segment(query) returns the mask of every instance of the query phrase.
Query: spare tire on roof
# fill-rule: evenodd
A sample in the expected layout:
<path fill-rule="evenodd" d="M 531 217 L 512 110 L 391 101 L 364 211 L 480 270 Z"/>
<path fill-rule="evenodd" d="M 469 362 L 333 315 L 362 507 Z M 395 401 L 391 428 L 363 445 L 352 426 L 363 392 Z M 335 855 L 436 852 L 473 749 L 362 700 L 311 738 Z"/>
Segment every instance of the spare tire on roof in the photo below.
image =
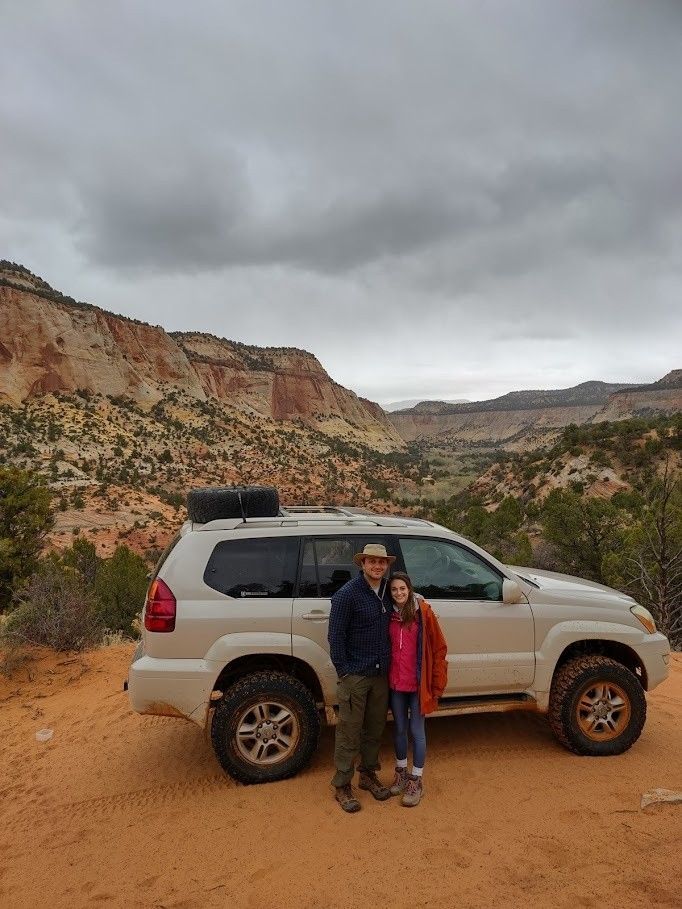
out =
<path fill-rule="evenodd" d="M 219 519 L 248 517 L 273 517 L 279 515 L 279 497 L 276 488 L 268 486 L 242 486 L 240 487 L 216 487 L 191 490 L 187 497 L 187 507 L 189 519 L 194 522 L 203 523 Z"/>

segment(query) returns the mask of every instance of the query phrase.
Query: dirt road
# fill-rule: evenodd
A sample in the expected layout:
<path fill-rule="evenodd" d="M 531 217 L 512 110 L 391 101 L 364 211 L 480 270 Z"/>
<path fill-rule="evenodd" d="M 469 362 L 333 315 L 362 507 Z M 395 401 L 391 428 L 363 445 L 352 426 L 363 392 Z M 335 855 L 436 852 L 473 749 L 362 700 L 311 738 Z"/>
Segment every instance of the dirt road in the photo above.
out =
<path fill-rule="evenodd" d="M 133 715 L 121 688 L 132 649 L 118 646 L 78 657 L 44 656 L 9 680 L 0 677 L 0 905 L 9 909 L 110 905 L 132 907 L 238 907 L 380 909 L 387 907 L 598 907 L 681 906 L 682 804 L 639 809 L 641 793 L 653 787 L 682 790 L 682 654 L 674 655 L 672 677 L 649 697 L 649 718 L 642 738 L 630 752 L 614 759 L 575 758 L 555 743 L 542 717 L 507 714 L 440 719 L 427 723 L 429 748 L 423 804 L 415 810 L 401 808 L 395 799 L 381 805 L 362 792 L 363 812 L 347 817 L 335 806 L 329 786 L 333 733 L 326 729 L 313 764 L 293 781 L 249 788 L 225 779 L 200 729 L 178 720 Z M 389 726 L 383 752 L 386 778 L 392 765 Z M 34 733 L 45 726 L 55 730 L 51 742 L 37 743 Z"/>

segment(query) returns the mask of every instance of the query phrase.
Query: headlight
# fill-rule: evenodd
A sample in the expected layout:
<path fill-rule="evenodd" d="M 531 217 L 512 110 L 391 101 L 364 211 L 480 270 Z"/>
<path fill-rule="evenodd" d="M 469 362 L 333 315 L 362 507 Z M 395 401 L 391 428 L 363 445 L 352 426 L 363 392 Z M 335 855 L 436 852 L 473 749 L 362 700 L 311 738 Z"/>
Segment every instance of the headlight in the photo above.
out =
<path fill-rule="evenodd" d="M 630 610 L 632 613 L 645 628 L 648 632 L 652 634 L 656 633 L 656 628 L 654 619 L 651 613 L 644 607 L 640 605 L 634 605 Z"/>

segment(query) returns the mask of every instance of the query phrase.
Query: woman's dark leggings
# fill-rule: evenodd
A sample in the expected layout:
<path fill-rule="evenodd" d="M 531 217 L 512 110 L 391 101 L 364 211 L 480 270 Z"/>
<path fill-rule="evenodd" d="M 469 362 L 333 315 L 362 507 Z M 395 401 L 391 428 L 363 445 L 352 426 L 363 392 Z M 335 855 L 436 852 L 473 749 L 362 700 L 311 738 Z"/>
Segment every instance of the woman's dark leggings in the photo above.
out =
<path fill-rule="evenodd" d="M 407 758 L 408 750 L 408 724 L 413 746 L 413 765 L 420 768 L 424 766 L 426 750 L 425 723 L 425 717 L 420 713 L 419 692 L 401 692 L 391 689 L 389 693 L 389 700 L 394 719 L 394 746 L 397 760 L 403 760 Z"/>

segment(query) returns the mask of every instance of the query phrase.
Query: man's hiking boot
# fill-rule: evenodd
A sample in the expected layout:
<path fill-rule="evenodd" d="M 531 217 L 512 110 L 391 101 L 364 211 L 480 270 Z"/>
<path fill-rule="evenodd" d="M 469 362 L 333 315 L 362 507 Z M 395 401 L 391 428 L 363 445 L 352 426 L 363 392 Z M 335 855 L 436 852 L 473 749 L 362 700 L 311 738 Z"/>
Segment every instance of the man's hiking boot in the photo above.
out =
<path fill-rule="evenodd" d="M 360 770 L 359 788 L 370 792 L 376 800 L 383 801 L 391 797 L 391 793 L 390 789 L 382 785 L 377 776 L 375 771 Z"/>
<path fill-rule="evenodd" d="M 414 807 L 418 805 L 423 795 L 423 787 L 421 777 L 409 776 L 408 780 L 401 799 L 401 805 L 407 807 Z"/>
<path fill-rule="evenodd" d="M 410 776 L 406 767 L 395 767 L 395 776 L 392 784 L 390 788 L 390 792 L 393 797 L 401 794 L 405 788 L 410 778 Z"/>
<path fill-rule="evenodd" d="M 352 786 L 349 784 L 348 784 L 335 788 L 335 798 L 339 803 L 342 809 L 349 813 L 354 813 L 361 810 L 361 804 L 353 794 Z"/>

